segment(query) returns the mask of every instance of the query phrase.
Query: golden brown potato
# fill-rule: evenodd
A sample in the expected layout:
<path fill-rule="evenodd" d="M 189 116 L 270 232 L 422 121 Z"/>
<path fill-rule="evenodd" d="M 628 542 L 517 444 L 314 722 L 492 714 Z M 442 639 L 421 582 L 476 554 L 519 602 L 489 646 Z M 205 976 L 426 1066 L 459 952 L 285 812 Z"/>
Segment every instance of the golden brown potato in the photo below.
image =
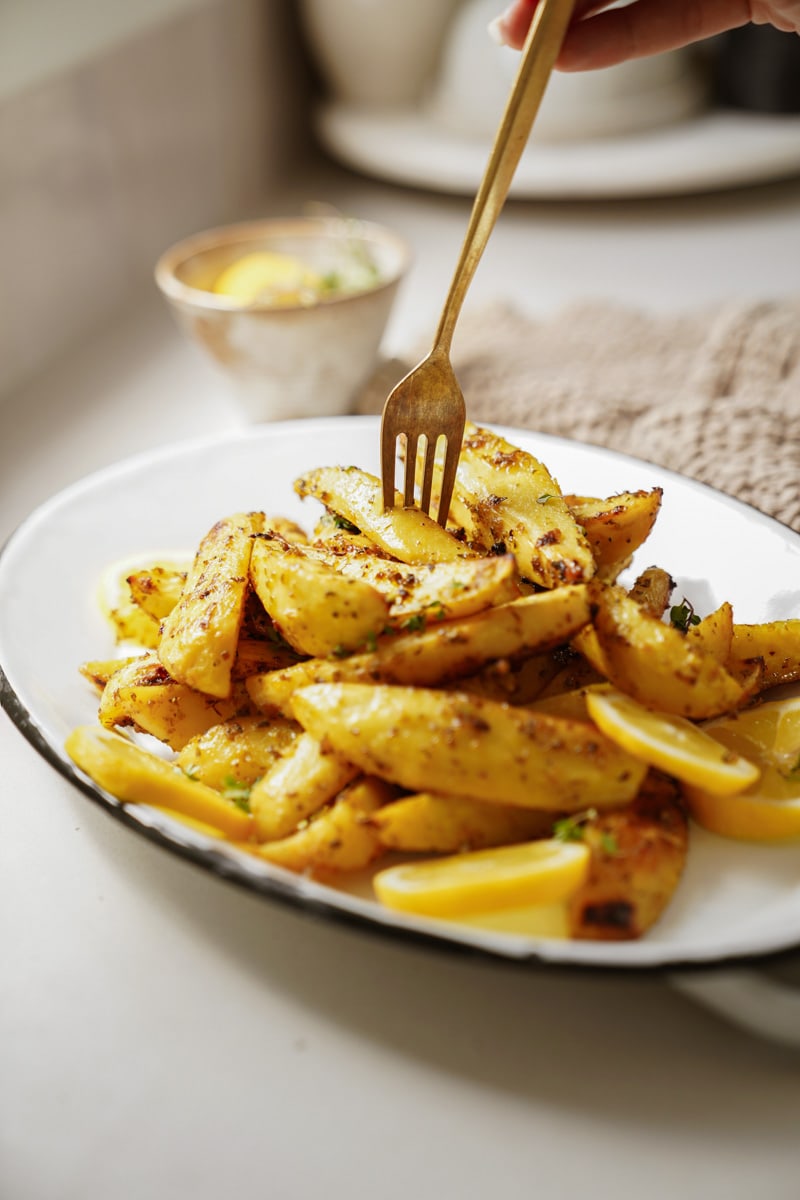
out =
<path fill-rule="evenodd" d="M 126 578 L 134 602 L 159 624 L 174 608 L 181 596 L 185 583 L 187 571 L 176 564 L 158 563 L 134 572 Z"/>
<path fill-rule="evenodd" d="M 649 615 L 617 586 L 592 584 L 593 630 L 602 655 L 603 672 L 614 685 L 648 707 L 694 719 L 703 719 L 736 709 L 747 697 L 745 690 L 714 657 L 692 643 L 678 630 Z"/>
<path fill-rule="evenodd" d="M 314 547 L 311 552 L 319 554 L 331 567 L 349 576 L 365 580 L 384 595 L 389 605 L 389 624 L 399 629 L 411 618 L 418 615 L 437 613 L 448 620 L 472 615 L 492 606 L 508 602 L 520 595 L 519 575 L 512 555 L 504 555 L 459 560 L 443 563 L 405 564 L 333 540 L 326 546 Z"/>
<path fill-rule="evenodd" d="M 560 644 L 587 620 L 588 612 L 585 585 L 572 585 L 496 607 L 460 621 L 441 622 L 402 636 L 382 638 L 374 652 L 341 659 L 312 659 L 285 670 L 252 677 L 246 685 L 254 703 L 265 711 L 279 711 L 291 716 L 291 696 L 296 689 L 313 682 L 370 680 L 390 683 L 439 684 L 473 673 L 487 661 Z"/>
<path fill-rule="evenodd" d="M 250 786 L 266 773 L 289 747 L 300 733 L 300 728 L 296 723 L 280 719 L 267 720 L 262 715 L 233 718 L 215 725 L 189 740 L 177 756 L 177 763 L 186 774 L 221 792 L 232 786 Z"/>
<path fill-rule="evenodd" d="M 384 851 L 377 832 L 371 823 L 371 816 L 394 795 L 393 788 L 377 778 L 362 777 L 343 789 L 331 804 L 312 816 L 294 833 L 282 839 L 260 844 L 256 850 L 258 856 L 297 872 L 309 871 L 316 874 L 357 871 L 367 866 Z"/>
<path fill-rule="evenodd" d="M 390 608 L 383 595 L 366 581 L 343 574 L 326 563 L 308 555 L 303 547 L 289 544 L 273 533 L 255 539 L 250 562 L 250 575 L 255 591 L 282 637 L 299 653 L 317 656 L 353 651 L 374 642 L 387 623 Z"/>
<path fill-rule="evenodd" d="M 312 496 L 371 540 L 379 548 L 402 562 L 421 563 L 450 561 L 466 556 L 468 549 L 418 508 L 396 508 L 384 512 L 382 485 L 378 478 L 355 467 L 330 467 L 315 469 L 295 481 L 295 489 L 300 496 Z M 402 505 L 402 497 L 397 492 L 397 504 Z"/>
<path fill-rule="evenodd" d="M 592 852 L 589 878 L 571 899 L 569 905 L 569 935 L 576 939 L 623 940 L 641 937 L 655 923 L 670 901 L 683 873 L 688 849 L 688 823 L 675 782 L 652 771 L 647 777 L 637 798 L 626 808 L 593 815 L 581 825 L 580 833 Z"/>
<path fill-rule="evenodd" d="M 136 656 L 106 660 L 94 660 L 83 663 L 79 668 L 80 674 L 102 692 L 109 679 L 118 671 L 132 663 L 141 662 L 147 656 L 137 655 Z"/>
<path fill-rule="evenodd" d="M 365 771 L 414 791 L 430 790 L 487 801 L 555 811 L 573 811 L 592 805 L 599 808 L 628 803 L 635 795 L 647 768 L 601 735 L 594 726 L 515 708 L 468 694 L 409 687 L 342 683 L 313 685 L 296 692 L 292 705 L 295 717 L 306 730 Z"/>
<path fill-rule="evenodd" d="M 164 620 L 158 645 L 159 658 L 172 678 L 208 695 L 223 698 L 231 694 L 232 672 L 248 586 L 248 574 L 253 534 L 263 529 L 263 514 L 248 513 L 234 515 L 218 522 L 202 540 L 188 577 L 181 599 Z"/>
<path fill-rule="evenodd" d="M 172 679 L 154 653 L 132 661 L 111 676 L 101 695 L 98 715 L 101 724 L 108 728 L 119 726 L 132 726 L 141 732 L 149 733 L 176 751 L 181 750 L 190 739 L 228 718 L 252 712 L 253 707 L 243 684 L 235 685 L 230 696 L 223 700 L 208 696 Z"/>
<path fill-rule="evenodd" d="M 463 797 L 422 792 L 388 803 L 373 815 L 370 822 L 377 830 L 381 845 L 387 849 L 408 852 L 449 853 L 483 848 L 550 835 L 553 822 L 552 813 L 502 804 L 495 804 Z"/>
<path fill-rule="evenodd" d="M 467 536 L 489 548 L 500 545 L 515 556 L 521 576 L 545 588 L 582 582 L 594 575 L 595 565 L 589 543 L 563 498 L 558 485 L 543 465 L 530 454 L 514 446 L 490 431 L 468 423 L 460 457 L 455 488 L 457 502 L 469 517 Z"/>
<path fill-rule="evenodd" d="M 282 838 L 295 831 L 299 824 L 333 799 L 342 788 L 359 774 L 358 768 L 336 753 L 329 745 L 307 733 L 301 733 L 274 764 L 253 787 L 250 794 L 250 805 L 255 821 L 256 834 L 259 841 L 270 841 Z"/>
<path fill-rule="evenodd" d="M 629 595 L 638 605 L 652 616 L 661 619 L 664 615 L 668 607 L 671 595 L 675 587 L 675 582 L 667 572 L 656 566 L 650 566 L 640 573 L 629 591 Z"/>
<path fill-rule="evenodd" d="M 757 687 L 761 690 L 800 679 L 800 619 L 789 619 L 757 624 L 733 624 L 732 639 L 728 668 L 738 675 L 751 672 L 755 664 L 764 664 Z"/>
<path fill-rule="evenodd" d="M 721 606 L 701 620 L 698 624 L 690 626 L 686 633 L 687 641 L 702 648 L 704 652 L 710 655 L 723 665 L 727 664 L 731 654 L 734 628 L 732 606 L 725 601 Z"/>
<path fill-rule="evenodd" d="M 564 497 L 589 542 L 600 577 L 611 582 L 630 561 L 633 554 L 647 539 L 656 520 L 662 500 L 662 489 L 656 487 L 650 491 L 624 493 L 605 499 L 571 496 Z"/>

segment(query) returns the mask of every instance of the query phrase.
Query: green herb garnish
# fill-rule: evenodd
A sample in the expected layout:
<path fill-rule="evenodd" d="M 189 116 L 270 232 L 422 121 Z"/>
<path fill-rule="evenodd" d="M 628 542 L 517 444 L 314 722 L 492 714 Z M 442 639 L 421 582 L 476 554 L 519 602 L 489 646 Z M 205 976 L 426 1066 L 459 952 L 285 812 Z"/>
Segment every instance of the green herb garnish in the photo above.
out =
<path fill-rule="evenodd" d="M 334 514 L 334 524 L 338 529 L 355 534 L 359 534 L 360 530 L 357 526 L 341 515 Z"/>
<path fill-rule="evenodd" d="M 228 800 L 244 811 L 250 813 L 250 808 L 249 800 L 251 791 L 251 786 L 246 784 L 232 776 L 227 776 L 223 782 L 222 795 Z"/>
<path fill-rule="evenodd" d="M 692 626 L 700 624 L 700 618 L 695 612 L 694 608 L 688 600 L 684 597 L 681 604 L 670 607 L 670 621 L 673 627 L 684 633 Z"/>
<path fill-rule="evenodd" d="M 553 837 L 557 840 L 564 842 L 580 841 L 584 839 L 585 831 L 584 826 L 590 821 L 597 817 L 597 809 L 591 808 L 582 812 L 557 820 L 553 826 Z"/>

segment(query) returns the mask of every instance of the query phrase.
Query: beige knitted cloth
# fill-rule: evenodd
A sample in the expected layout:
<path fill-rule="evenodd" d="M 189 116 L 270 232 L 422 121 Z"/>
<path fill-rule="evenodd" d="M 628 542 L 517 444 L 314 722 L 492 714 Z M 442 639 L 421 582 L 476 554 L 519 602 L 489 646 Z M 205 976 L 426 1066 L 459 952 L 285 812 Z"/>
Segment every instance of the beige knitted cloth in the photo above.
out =
<path fill-rule="evenodd" d="M 605 302 L 572 306 L 552 319 L 537 321 L 500 306 L 463 314 L 453 347 L 453 362 L 466 399 L 469 419 L 525 427 L 608 447 L 675 469 L 746 501 L 800 531 L 800 296 L 771 303 L 732 305 L 676 317 L 650 316 Z M 383 366 L 364 391 L 359 404 L 360 412 L 379 412 L 389 389 L 408 366 L 394 359 Z"/>

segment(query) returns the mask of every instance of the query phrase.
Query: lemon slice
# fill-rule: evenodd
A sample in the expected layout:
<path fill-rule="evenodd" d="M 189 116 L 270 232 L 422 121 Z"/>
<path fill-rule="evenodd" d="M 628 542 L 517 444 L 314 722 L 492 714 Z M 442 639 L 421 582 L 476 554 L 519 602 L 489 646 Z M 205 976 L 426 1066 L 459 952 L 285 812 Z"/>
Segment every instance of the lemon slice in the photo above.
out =
<path fill-rule="evenodd" d="M 552 904 L 565 899 L 580 887 L 589 872 L 590 850 L 584 843 L 544 839 L 536 841 L 394 866 L 379 872 L 372 881 L 378 898 L 386 907 L 422 915 L 450 918 L 530 905 Z"/>
<path fill-rule="evenodd" d="M 586 700 L 589 715 L 606 736 L 634 756 L 688 784 L 696 785 L 715 795 L 729 795 L 744 790 L 761 776 L 759 767 L 738 752 L 723 744 L 685 718 L 651 711 L 624 694 L 613 690 L 587 691 Z"/>
<path fill-rule="evenodd" d="M 720 797 L 701 787 L 686 788 L 687 801 L 693 818 L 707 830 L 732 838 L 761 841 L 781 841 L 800 837 L 800 697 L 787 700 L 772 701 L 732 716 L 717 719 L 705 726 L 706 732 L 730 752 L 746 755 L 760 765 L 760 779 L 742 792 L 732 796 Z"/>
<path fill-rule="evenodd" d="M 232 263 L 220 273 L 213 286 L 213 292 L 234 299 L 245 305 L 262 304 L 285 306 L 313 302 L 323 287 L 321 278 L 301 262 L 291 256 L 273 252 L 260 251 L 245 255 Z"/>

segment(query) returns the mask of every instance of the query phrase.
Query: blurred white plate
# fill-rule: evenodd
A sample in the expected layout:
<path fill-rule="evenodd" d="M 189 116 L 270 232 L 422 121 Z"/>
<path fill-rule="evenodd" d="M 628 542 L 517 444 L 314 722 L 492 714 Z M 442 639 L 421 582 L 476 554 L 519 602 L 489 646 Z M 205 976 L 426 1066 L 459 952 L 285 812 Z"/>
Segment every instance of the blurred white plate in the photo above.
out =
<path fill-rule="evenodd" d="M 376 418 L 339 418 L 268 425 L 164 448 L 121 462 L 70 487 L 34 512 L 11 538 L 0 556 L 0 656 L 3 705 L 33 745 L 55 768 L 127 826 L 217 874 L 270 897 L 391 936 L 411 937 L 442 948 L 455 946 L 522 963 L 641 969 L 729 963 L 769 955 L 800 944 L 800 846 L 741 845 L 694 830 L 686 875 L 664 917 L 643 941 L 625 944 L 560 941 L 491 933 L 395 914 L 376 905 L 365 888 L 348 893 L 294 875 L 207 837 L 145 806 L 123 806 L 79 773 L 63 753 L 64 738 L 75 725 L 96 720 L 96 696 L 76 669 L 82 661 L 114 656 L 111 634 L 96 606 L 97 582 L 109 564 L 131 556 L 193 546 L 221 515 L 259 508 L 313 525 L 320 507 L 301 502 L 291 489 L 294 477 L 315 464 L 359 464 L 377 473 L 378 423 Z M 800 616 L 800 537 L 769 518 L 706 487 L 641 461 L 561 439 L 506 429 L 506 435 L 547 462 L 565 491 L 602 496 L 657 485 L 664 487 L 663 509 L 638 566 L 659 563 L 677 579 L 677 597 L 686 596 L 703 614 L 729 598 L 740 622 Z"/>
<path fill-rule="evenodd" d="M 606 199 L 674 195 L 718 190 L 800 176 L 800 116 L 774 116 L 713 110 L 681 122 L 637 134 L 555 144 L 532 143 L 523 154 L 511 188 L 511 196 L 522 199 Z M 348 166 L 389 181 L 455 194 L 474 195 L 483 174 L 490 148 L 487 142 L 457 137 L 438 126 L 420 110 L 378 112 L 330 102 L 316 113 L 316 128 L 320 141 L 330 154 Z"/>

